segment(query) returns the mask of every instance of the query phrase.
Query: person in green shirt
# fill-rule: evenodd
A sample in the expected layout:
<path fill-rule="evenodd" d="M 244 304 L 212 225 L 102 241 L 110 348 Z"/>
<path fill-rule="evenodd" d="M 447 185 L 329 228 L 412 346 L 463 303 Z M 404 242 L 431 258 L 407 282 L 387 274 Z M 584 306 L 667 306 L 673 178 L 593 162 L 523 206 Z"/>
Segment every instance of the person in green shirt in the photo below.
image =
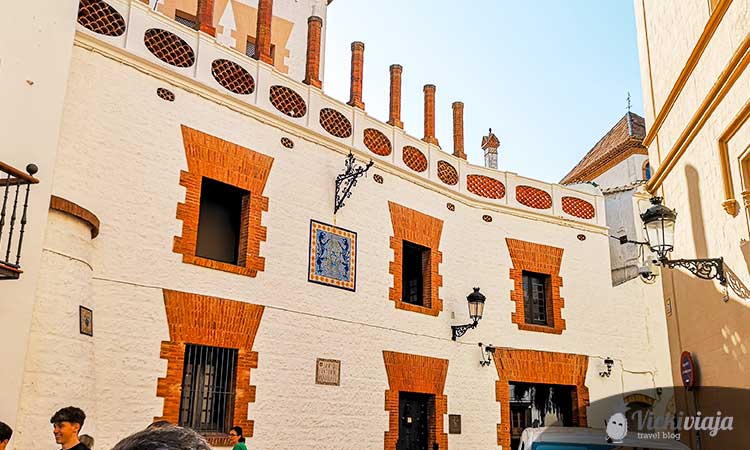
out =
<path fill-rule="evenodd" d="M 232 450 L 247 450 L 245 443 L 245 439 L 243 435 L 243 428 L 239 426 L 235 426 L 230 429 L 229 434 L 231 444 L 233 445 Z"/>

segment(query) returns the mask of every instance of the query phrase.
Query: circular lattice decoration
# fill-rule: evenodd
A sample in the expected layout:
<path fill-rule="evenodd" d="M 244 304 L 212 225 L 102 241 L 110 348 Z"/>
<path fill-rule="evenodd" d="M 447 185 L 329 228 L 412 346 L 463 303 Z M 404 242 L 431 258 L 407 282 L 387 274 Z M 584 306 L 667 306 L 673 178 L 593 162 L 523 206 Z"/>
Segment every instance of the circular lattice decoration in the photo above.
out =
<path fill-rule="evenodd" d="M 101 0 L 80 0 L 77 20 L 80 25 L 96 33 L 113 37 L 121 36 L 125 31 L 125 21 L 123 17 L 115 8 Z"/>
<path fill-rule="evenodd" d="M 324 108 L 320 110 L 319 117 L 319 122 L 322 128 L 335 137 L 344 138 L 349 138 L 352 134 L 352 124 L 342 113 L 330 108 Z"/>
<path fill-rule="evenodd" d="M 169 90 L 168 90 L 164 88 L 158 88 L 157 91 L 157 95 L 164 100 L 171 102 L 175 101 L 175 94 Z"/>
<path fill-rule="evenodd" d="M 493 219 L 492 216 L 488 215 L 483 215 L 481 219 L 488 223 L 491 222 L 492 222 Z"/>
<path fill-rule="evenodd" d="M 392 148 L 389 139 L 380 131 L 372 128 L 368 128 L 364 130 L 363 138 L 364 144 L 369 150 L 378 155 L 383 156 L 387 156 L 391 154 Z"/>
<path fill-rule="evenodd" d="M 454 204 L 449 202 L 450 203 L 446 203 L 446 206 L 449 211 L 455 211 L 455 206 Z"/>
<path fill-rule="evenodd" d="M 442 160 L 438 162 L 437 168 L 438 178 L 446 184 L 451 185 L 456 185 L 458 182 L 458 173 L 456 169 L 452 165 L 445 161 Z"/>
<path fill-rule="evenodd" d="M 418 148 L 411 146 L 403 146 L 402 153 L 402 158 L 404 163 L 410 168 L 416 172 L 422 172 L 426 171 L 428 166 L 428 162 L 426 156 Z"/>
<path fill-rule="evenodd" d="M 215 80 L 226 89 L 236 94 L 245 95 L 251 94 L 255 88 L 255 83 L 253 78 L 250 73 L 238 64 L 234 62 L 224 59 L 217 59 L 212 62 L 211 67 L 211 73 Z"/>
<path fill-rule="evenodd" d="M 593 219 L 595 216 L 595 207 L 590 203 L 582 199 L 566 196 L 562 198 L 562 208 L 564 212 L 572 216 L 584 219 Z"/>
<path fill-rule="evenodd" d="M 270 88 L 269 100 L 277 110 L 290 117 L 297 118 L 303 117 L 307 111 L 307 107 L 303 97 L 291 89 L 280 85 L 275 85 Z"/>
<path fill-rule="evenodd" d="M 586 236 L 583 234 L 579 234 L 578 233 L 577 238 L 580 241 L 584 241 L 586 240 Z"/>
<path fill-rule="evenodd" d="M 374 174 L 373 176 L 373 180 L 377 183 L 379 184 L 383 184 L 384 180 L 382 176 L 378 174 Z"/>
<path fill-rule="evenodd" d="M 195 62 L 195 55 L 193 50 L 188 43 L 174 33 L 161 29 L 152 28 L 147 30 L 144 35 L 144 43 L 148 50 L 157 58 L 171 65 L 184 68 L 191 67 Z"/>
<path fill-rule="evenodd" d="M 286 137 L 282 137 L 281 139 L 281 143 L 285 148 L 292 149 L 294 148 L 294 142 L 290 139 Z"/>
<path fill-rule="evenodd" d="M 552 198 L 548 193 L 540 189 L 530 186 L 520 185 L 516 187 L 516 200 L 520 203 L 528 207 L 536 209 L 549 209 L 552 205 Z"/>
<path fill-rule="evenodd" d="M 466 180 L 467 182 L 467 189 L 471 192 L 479 196 L 492 199 L 502 199 L 505 195 L 505 186 L 499 180 L 486 176 L 473 174 L 475 175 L 468 175 Z"/>

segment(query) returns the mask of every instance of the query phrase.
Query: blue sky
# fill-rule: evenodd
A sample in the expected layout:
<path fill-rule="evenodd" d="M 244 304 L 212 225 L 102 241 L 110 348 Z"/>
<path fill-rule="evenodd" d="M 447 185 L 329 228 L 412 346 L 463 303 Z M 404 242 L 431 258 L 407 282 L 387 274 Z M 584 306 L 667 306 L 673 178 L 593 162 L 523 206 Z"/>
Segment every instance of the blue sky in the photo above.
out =
<path fill-rule="evenodd" d="M 357 40 L 365 43 L 363 98 L 368 114 L 383 121 L 388 120 L 389 66 L 395 63 L 404 66 L 402 92 L 402 118 L 407 132 L 419 138 L 423 137 L 423 84 L 436 84 L 436 134 L 444 151 L 452 153 L 452 101 L 464 101 L 465 145 L 469 162 L 483 164 L 480 140 L 490 126 L 500 139 L 499 168 L 549 182 L 558 182 L 602 136 L 625 114 L 627 92 L 631 92 L 633 112 L 644 115 L 632 0 L 539 0 L 522 2 L 506 0 L 334 0 L 328 9 L 324 90 L 331 96 L 347 102 L 349 96 L 350 42 Z"/>

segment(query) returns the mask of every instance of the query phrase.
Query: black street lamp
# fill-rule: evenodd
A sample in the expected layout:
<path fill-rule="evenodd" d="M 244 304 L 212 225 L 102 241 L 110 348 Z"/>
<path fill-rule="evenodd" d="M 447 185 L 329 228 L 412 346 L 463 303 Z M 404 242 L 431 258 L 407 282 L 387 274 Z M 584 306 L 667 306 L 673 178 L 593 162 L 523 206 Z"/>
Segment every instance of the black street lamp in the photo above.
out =
<path fill-rule="evenodd" d="M 452 340 L 456 341 L 457 337 L 463 336 L 469 329 L 477 328 L 478 322 L 482 317 L 484 305 L 486 298 L 484 295 L 479 292 L 480 288 L 475 286 L 472 293 L 467 296 L 467 299 L 469 311 L 469 315 L 472 323 L 464 325 L 452 326 Z"/>
<path fill-rule="evenodd" d="M 663 205 L 661 197 L 652 197 L 650 207 L 640 215 L 646 232 L 646 242 L 631 241 L 624 236 L 618 238 L 621 244 L 632 243 L 648 246 L 659 258 L 658 263 L 663 266 L 670 268 L 681 267 L 689 271 L 699 278 L 708 280 L 716 279 L 724 286 L 728 285 L 724 270 L 723 258 L 687 259 L 669 259 L 668 255 L 674 248 L 674 235 L 676 216 L 676 212 Z"/>

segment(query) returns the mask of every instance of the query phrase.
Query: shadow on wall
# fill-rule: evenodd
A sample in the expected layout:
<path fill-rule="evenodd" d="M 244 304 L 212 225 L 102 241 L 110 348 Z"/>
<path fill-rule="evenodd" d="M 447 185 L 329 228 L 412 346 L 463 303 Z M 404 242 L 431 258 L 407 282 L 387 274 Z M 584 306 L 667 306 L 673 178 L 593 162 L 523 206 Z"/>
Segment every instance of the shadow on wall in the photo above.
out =
<path fill-rule="evenodd" d="M 702 205 L 700 189 L 700 176 L 695 167 L 688 164 L 685 168 L 685 176 L 688 193 L 689 211 L 695 250 L 695 258 L 707 258 L 707 246 L 704 219 L 702 213 Z"/>

